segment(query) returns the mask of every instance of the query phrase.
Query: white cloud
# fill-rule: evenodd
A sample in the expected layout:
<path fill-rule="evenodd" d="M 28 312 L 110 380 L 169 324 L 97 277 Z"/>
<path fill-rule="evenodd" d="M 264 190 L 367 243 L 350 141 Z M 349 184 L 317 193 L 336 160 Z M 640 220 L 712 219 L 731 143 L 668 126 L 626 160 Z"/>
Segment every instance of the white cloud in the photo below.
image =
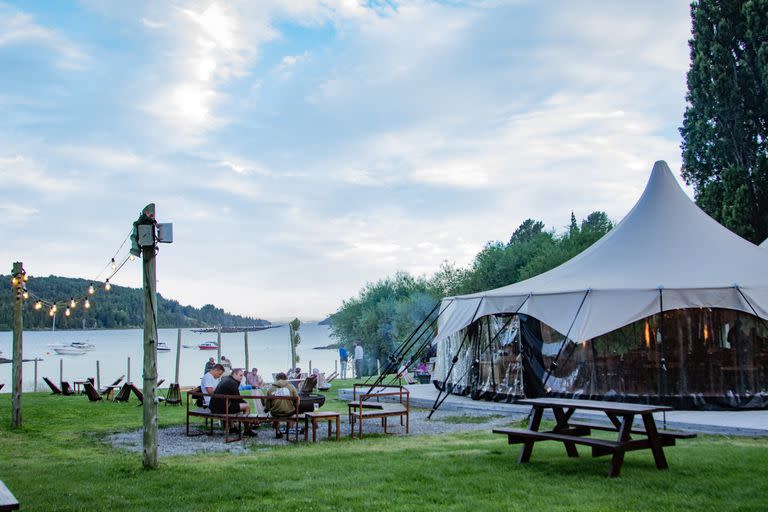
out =
<path fill-rule="evenodd" d="M 19 11 L 13 11 L 10 7 L 0 3 L 0 47 L 9 47 L 13 45 L 38 45 L 44 47 L 57 56 L 56 61 L 57 66 L 66 69 L 80 70 L 85 67 L 88 61 L 88 56 L 75 44 L 68 38 L 56 31 L 35 23 L 34 17 Z"/>

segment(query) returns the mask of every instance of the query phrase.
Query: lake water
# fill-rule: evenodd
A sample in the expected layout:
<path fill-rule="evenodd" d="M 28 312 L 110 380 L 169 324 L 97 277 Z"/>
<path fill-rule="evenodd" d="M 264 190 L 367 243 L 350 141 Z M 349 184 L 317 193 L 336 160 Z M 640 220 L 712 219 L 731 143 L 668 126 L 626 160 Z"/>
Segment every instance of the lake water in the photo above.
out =
<path fill-rule="evenodd" d="M 23 355 L 25 359 L 42 358 L 38 363 L 38 391 L 49 389 L 41 379 L 48 376 L 54 382 L 59 382 L 59 364 L 63 361 L 63 380 L 72 381 L 96 376 L 96 361 L 99 361 L 102 387 L 127 373 L 127 360 L 130 356 L 130 379 L 140 387 L 143 362 L 143 329 L 125 330 L 101 330 L 31 331 L 23 333 Z M 290 347 L 288 326 L 248 333 L 250 367 L 257 367 L 267 382 L 273 372 L 284 371 L 290 367 Z M 297 350 L 301 360 L 298 366 L 307 371 L 310 360 L 313 366 L 329 374 L 338 358 L 338 350 L 315 350 L 314 347 L 326 346 L 334 342 L 329 336 L 329 326 L 308 323 L 301 326 L 300 333 L 302 340 Z M 182 329 L 182 345 L 192 345 L 196 348 L 181 348 L 179 381 L 182 386 L 198 385 L 208 357 L 216 357 L 217 351 L 198 350 L 197 345 L 205 341 L 216 341 L 216 333 L 195 333 L 188 329 Z M 163 387 L 174 380 L 177 340 L 177 329 L 159 329 L 159 340 L 170 346 L 171 352 L 158 352 L 158 377 L 167 380 Z M 222 354 L 232 361 L 233 367 L 243 367 L 245 362 L 243 333 L 222 334 Z M 82 341 L 94 344 L 96 348 L 81 355 L 57 355 L 49 344 L 68 344 L 74 341 Z M 34 387 L 34 362 L 26 362 L 23 366 L 23 391 L 32 391 Z M 1 357 L 12 358 L 12 332 L 0 332 L 0 345 Z M 9 394 L 11 386 L 12 364 L 0 364 L 0 382 L 6 385 L 0 392 Z"/>

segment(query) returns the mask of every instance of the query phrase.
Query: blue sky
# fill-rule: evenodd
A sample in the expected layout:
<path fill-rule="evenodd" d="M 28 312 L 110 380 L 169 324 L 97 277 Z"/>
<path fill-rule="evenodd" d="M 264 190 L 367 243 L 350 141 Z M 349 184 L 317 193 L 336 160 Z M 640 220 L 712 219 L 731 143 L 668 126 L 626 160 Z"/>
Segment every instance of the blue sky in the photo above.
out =
<path fill-rule="evenodd" d="M 690 29 L 688 1 L 592 2 L 373 0 L 148 1 L 0 2 L 0 151 L 2 255 L 8 267 L 21 259 L 30 274 L 95 277 L 119 246 L 144 204 L 155 201 L 160 222 L 174 222 L 175 243 L 162 246 L 158 259 L 158 291 L 185 304 L 213 303 L 231 311 L 272 319 L 325 317 L 368 282 L 401 270 L 430 275 L 444 260 L 465 266 L 487 240 L 504 240 L 529 216 L 558 229 L 568 223 L 571 210 L 580 218 L 598 209 L 619 221 L 639 196 L 655 160 L 665 159 L 676 172 L 680 169 L 679 127 L 683 115 Z M 130 263 L 114 282 L 140 287 L 140 265 Z"/>

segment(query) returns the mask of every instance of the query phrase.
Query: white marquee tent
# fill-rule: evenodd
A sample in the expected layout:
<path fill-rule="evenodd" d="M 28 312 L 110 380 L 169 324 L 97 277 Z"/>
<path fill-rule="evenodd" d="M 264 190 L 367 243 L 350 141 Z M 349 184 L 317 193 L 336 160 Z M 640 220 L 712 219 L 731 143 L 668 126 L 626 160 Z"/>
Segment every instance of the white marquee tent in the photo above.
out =
<path fill-rule="evenodd" d="M 645 190 L 635 206 L 618 225 L 590 248 L 556 268 L 533 278 L 494 290 L 443 299 L 436 343 L 464 328 L 480 317 L 493 314 L 517 312 L 533 316 L 578 342 L 590 339 L 664 310 L 698 307 L 715 307 L 739 310 L 768 320 L 768 252 L 736 235 L 715 221 L 695 205 L 680 187 L 664 160 L 655 163 Z"/>

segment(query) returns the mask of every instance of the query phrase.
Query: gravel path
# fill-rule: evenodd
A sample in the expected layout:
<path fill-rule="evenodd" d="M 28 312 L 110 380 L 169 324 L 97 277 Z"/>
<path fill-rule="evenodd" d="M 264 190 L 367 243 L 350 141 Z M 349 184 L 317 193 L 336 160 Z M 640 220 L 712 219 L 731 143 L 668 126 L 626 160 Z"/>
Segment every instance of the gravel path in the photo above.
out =
<path fill-rule="evenodd" d="M 259 428 L 257 437 L 246 438 L 242 441 L 225 444 L 222 429 L 214 430 L 214 436 L 202 435 L 188 438 L 185 434 L 185 426 L 181 425 L 158 430 L 158 453 L 160 457 L 214 452 L 247 453 L 251 448 L 288 445 L 288 440 L 275 438 L 274 431 L 266 425 Z M 417 410 L 410 413 L 410 435 L 428 435 L 470 431 L 489 431 L 497 426 L 506 425 L 519 418 L 508 416 L 495 416 L 482 413 L 460 415 L 437 412 L 431 420 L 427 420 L 428 411 Z M 116 448 L 137 452 L 142 452 L 142 429 L 109 435 L 104 441 Z M 378 420 L 367 420 L 364 425 L 364 435 L 384 432 Z M 400 427 L 396 418 L 391 418 L 388 423 L 388 432 L 404 436 L 404 427 Z M 341 438 L 349 437 L 350 427 L 343 413 L 341 423 Z M 325 442 L 327 431 L 325 423 L 321 422 L 318 427 L 318 440 Z M 303 444 L 303 433 L 298 437 Z"/>

